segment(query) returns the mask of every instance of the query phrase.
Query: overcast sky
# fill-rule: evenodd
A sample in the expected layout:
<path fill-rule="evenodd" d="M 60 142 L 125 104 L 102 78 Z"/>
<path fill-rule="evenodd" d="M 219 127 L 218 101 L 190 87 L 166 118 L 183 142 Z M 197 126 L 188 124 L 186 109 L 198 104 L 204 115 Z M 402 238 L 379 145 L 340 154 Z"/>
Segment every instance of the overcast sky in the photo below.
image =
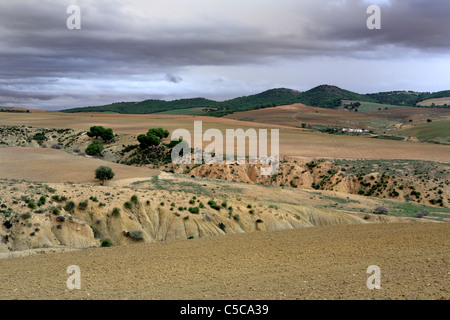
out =
<path fill-rule="evenodd" d="M 0 106 L 15 106 L 52 110 L 125 101 L 203 97 L 221 100 L 256 93 L 273 88 L 285 87 L 303 91 L 321 84 L 331 84 L 360 93 L 398 90 L 437 91 L 450 89 L 450 0 L 212 0 L 38 0 L 0 0 Z M 377 4 L 381 9 L 381 30 L 369 30 L 365 23 L 370 16 L 366 11 L 370 4 Z M 70 15 L 66 12 L 69 5 L 78 5 L 81 11 L 81 30 L 68 30 L 66 23 Z"/>

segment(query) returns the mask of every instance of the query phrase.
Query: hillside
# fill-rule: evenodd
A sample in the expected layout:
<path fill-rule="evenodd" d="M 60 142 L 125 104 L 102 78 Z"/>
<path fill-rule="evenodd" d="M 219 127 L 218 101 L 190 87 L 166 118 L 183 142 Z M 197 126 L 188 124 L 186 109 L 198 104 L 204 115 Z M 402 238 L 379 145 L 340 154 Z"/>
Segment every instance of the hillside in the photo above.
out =
<path fill-rule="evenodd" d="M 161 113 L 176 110 L 181 110 L 180 114 L 191 109 L 197 110 L 192 114 L 220 117 L 237 112 L 273 107 L 298 103 L 302 103 L 309 106 L 334 109 L 340 107 L 344 101 L 367 102 L 401 106 L 415 106 L 420 102 L 426 100 L 446 97 L 450 97 L 450 91 L 442 91 L 434 93 L 420 93 L 409 91 L 400 91 L 384 92 L 368 94 L 360 94 L 330 85 L 321 85 L 304 92 L 285 88 L 271 89 L 258 94 L 240 97 L 223 101 L 218 101 L 202 98 L 181 99 L 170 101 L 152 99 L 139 102 L 120 102 L 106 105 L 75 108 L 61 110 L 61 112 L 69 113 L 88 112 L 102 112 L 126 114 L 144 114 Z"/>

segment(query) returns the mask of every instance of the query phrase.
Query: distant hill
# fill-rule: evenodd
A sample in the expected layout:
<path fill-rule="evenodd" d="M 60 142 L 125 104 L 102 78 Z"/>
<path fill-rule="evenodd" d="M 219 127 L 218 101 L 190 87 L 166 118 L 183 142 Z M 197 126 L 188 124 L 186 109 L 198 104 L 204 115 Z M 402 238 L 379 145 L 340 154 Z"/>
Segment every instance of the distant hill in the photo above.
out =
<path fill-rule="evenodd" d="M 258 94 L 240 97 L 224 101 L 218 101 L 202 98 L 181 99 L 170 101 L 152 99 L 139 102 L 121 102 L 99 106 L 84 107 L 61 110 L 61 112 L 71 113 L 82 112 L 111 112 L 125 114 L 147 114 L 163 112 L 174 110 L 197 108 L 201 109 L 201 113 L 206 115 L 219 117 L 236 112 L 298 103 L 302 103 L 309 106 L 335 109 L 342 105 L 343 100 L 350 101 L 369 102 L 402 106 L 417 106 L 418 103 L 425 100 L 437 98 L 450 97 L 450 90 L 432 93 L 428 92 L 398 91 L 385 92 L 366 94 L 360 94 L 330 85 L 321 85 L 306 91 L 302 92 L 291 89 L 283 88 L 271 89 Z"/>

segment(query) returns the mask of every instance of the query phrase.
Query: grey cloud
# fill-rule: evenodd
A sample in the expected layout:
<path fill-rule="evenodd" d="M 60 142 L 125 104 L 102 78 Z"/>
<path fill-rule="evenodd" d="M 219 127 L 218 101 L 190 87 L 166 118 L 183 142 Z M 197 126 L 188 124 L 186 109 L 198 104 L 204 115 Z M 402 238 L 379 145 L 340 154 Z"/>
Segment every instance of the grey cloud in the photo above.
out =
<path fill-rule="evenodd" d="M 389 5 L 382 5 L 382 30 L 367 30 L 366 25 L 366 4 L 358 0 L 336 1 L 315 0 L 245 1 L 230 0 L 225 2 L 197 0 L 190 1 L 188 6 L 175 11 L 177 0 L 156 2 L 140 1 L 131 2 L 89 1 L 80 1 L 82 24 L 82 30 L 67 30 L 66 25 L 66 9 L 73 1 L 0 0 L 0 80 L 7 80 L 10 84 L 10 96 L 20 95 L 22 91 L 14 89 L 14 85 L 29 81 L 41 81 L 45 79 L 72 78 L 91 80 L 100 77 L 104 79 L 126 78 L 135 75 L 166 74 L 165 70 L 177 70 L 184 67 L 207 66 L 244 66 L 250 64 L 270 64 L 283 59 L 298 60 L 316 56 L 343 57 L 354 57 L 364 59 L 373 59 L 390 55 L 394 57 L 409 51 L 414 51 L 427 55 L 447 52 L 450 48 L 450 0 L 392 0 Z M 167 74 L 166 81 L 179 84 L 183 80 L 175 74 Z M 8 96 L 5 92 L 2 99 Z"/>
<path fill-rule="evenodd" d="M 166 75 L 166 80 L 169 82 L 174 83 L 178 83 L 182 81 L 183 80 L 182 77 L 179 76 L 171 73 L 167 74 Z"/>

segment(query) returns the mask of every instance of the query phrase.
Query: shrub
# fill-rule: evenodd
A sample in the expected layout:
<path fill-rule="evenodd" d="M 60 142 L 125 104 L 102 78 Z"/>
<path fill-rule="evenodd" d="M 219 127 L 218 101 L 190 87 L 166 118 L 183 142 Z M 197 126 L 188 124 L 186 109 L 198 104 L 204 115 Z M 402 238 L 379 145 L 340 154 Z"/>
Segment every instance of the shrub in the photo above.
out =
<path fill-rule="evenodd" d="M 429 212 L 425 210 L 421 211 L 416 213 L 416 217 L 421 218 L 425 217 L 423 216 L 428 216 L 429 214 Z"/>
<path fill-rule="evenodd" d="M 263 223 L 263 220 L 262 219 L 258 219 L 257 218 L 256 223 Z"/>
<path fill-rule="evenodd" d="M 78 204 L 78 208 L 81 210 L 86 210 L 86 209 L 88 206 L 88 200 L 84 200 L 86 201 L 83 201 Z"/>
<path fill-rule="evenodd" d="M 32 138 L 32 139 L 37 141 L 39 145 L 43 143 L 43 141 L 47 140 L 47 137 L 42 133 L 36 133 Z"/>
<path fill-rule="evenodd" d="M 55 201 L 60 202 L 61 200 L 60 196 L 59 195 L 56 195 L 52 196 L 52 199 Z"/>
<path fill-rule="evenodd" d="M 191 207 L 188 209 L 190 213 L 195 214 L 199 214 L 199 207 Z"/>
<path fill-rule="evenodd" d="M 57 144 L 53 144 L 52 143 L 51 148 L 60 150 L 61 148 L 62 150 L 62 146 L 61 146 Z"/>
<path fill-rule="evenodd" d="M 38 206 L 39 204 L 42 205 L 46 203 L 46 197 L 45 196 L 41 196 L 38 202 Z"/>
<path fill-rule="evenodd" d="M 101 244 L 101 247 L 109 247 L 113 246 L 113 245 L 112 241 L 108 238 L 107 238 L 103 240 Z"/>
<path fill-rule="evenodd" d="M 160 138 L 159 138 L 153 134 L 147 134 L 142 134 L 138 135 L 137 140 L 139 141 L 141 149 L 146 149 L 151 146 L 157 146 L 161 143 Z"/>
<path fill-rule="evenodd" d="M 226 225 L 223 223 L 221 221 L 218 225 L 220 229 L 222 229 L 224 232 L 226 228 Z"/>
<path fill-rule="evenodd" d="M 133 195 L 130 200 L 132 201 L 130 202 L 137 204 L 139 202 L 138 197 L 137 195 Z"/>
<path fill-rule="evenodd" d="M 129 236 L 129 237 L 136 241 L 139 241 L 144 240 L 143 233 L 143 232 L 139 230 L 134 230 L 136 231 L 132 231 L 126 234 Z"/>
<path fill-rule="evenodd" d="M 19 217 L 25 220 L 29 219 L 30 217 L 31 219 L 31 214 L 29 213 L 25 213 L 23 214 Z"/>
<path fill-rule="evenodd" d="M 386 208 L 382 206 L 377 206 L 374 210 L 373 212 L 376 214 L 387 214 L 388 212 L 387 208 Z"/>
<path fill-rule="evenodd" d="M 28 208 L 33 209 L 33 210 L 37 208 L 36 202 L 35 204 L 33 201 L 29 201 L 28 204 Z"/>
<path fill-rule="evenodd" d="M 116 216 L 120 216 L 120 209 L 116 207 L 114 209 L 113 207 L 112 214 L 112 215 L 118 217 Z"/>
<path fill-rule="evenodd" d="M 64 222 L 65 221 L 65 217 L 63 216 L 57 216 L 56 219 L 58 222 Z"/>
<path fill-rule="evenodd" d="M 101 142 L 96 140 L 97 141 L 93 141 L 85 150 L 86 154 L 87 154 L 91 156 L 101 155 L 101 151 L 102 152 L 104 147 L 102 143 Z"/>
<path fill-rule="evenodd" d="M 124 203 L 124 207 L 128 209 L 131 209 L 132 208 L 132 204 L 131 203 L 127 201 L 127 202 Z"/>
<path fill-rule="evenodd" d="M 52 214 L 57 215 L 59 215 L 60 214 L 60 210 L 57 208 L 53 208 L 52 210 Z"/>
<path fill-rule="evenodd" d="M 9 229 L 13 226 L 10 220 L 6 220 L 3 222 L 3 226 L 4 226 L 8 229 Z"/>
<path fill-rule="evenodd" d="M 87 134 L 89 137 L 102 138 L 106 143 L 114 138 L 114 134 L 112 129 L 110 128 L 106 129 L 102 126 L 95 126 L 91 127 L 89 132 L 87 132 Z"/>
<path fill-rule="evenodd" d="M 101 234 L 98 229 L 94 226 L 90 225 L 91 228 L 93 232 L 94 236 L 94 238 L 101 238 Z"/>
<path fill-rule="evenodd" d="M 115 175 L 111 168 L 106 166 L 99 166 L 95 171 L 95 178 L 101 181 L 101 185 L 103 185 L 106 180 L 111 180 L 114 176 Z"/>
<path fill-rule="evenodd" d="M 73 209 L 74 211 L 76 205 L 75 204 L 73 201 L 68 201 L 64 207 L 64 210 L 68 212 L 73 212 Z"/>

